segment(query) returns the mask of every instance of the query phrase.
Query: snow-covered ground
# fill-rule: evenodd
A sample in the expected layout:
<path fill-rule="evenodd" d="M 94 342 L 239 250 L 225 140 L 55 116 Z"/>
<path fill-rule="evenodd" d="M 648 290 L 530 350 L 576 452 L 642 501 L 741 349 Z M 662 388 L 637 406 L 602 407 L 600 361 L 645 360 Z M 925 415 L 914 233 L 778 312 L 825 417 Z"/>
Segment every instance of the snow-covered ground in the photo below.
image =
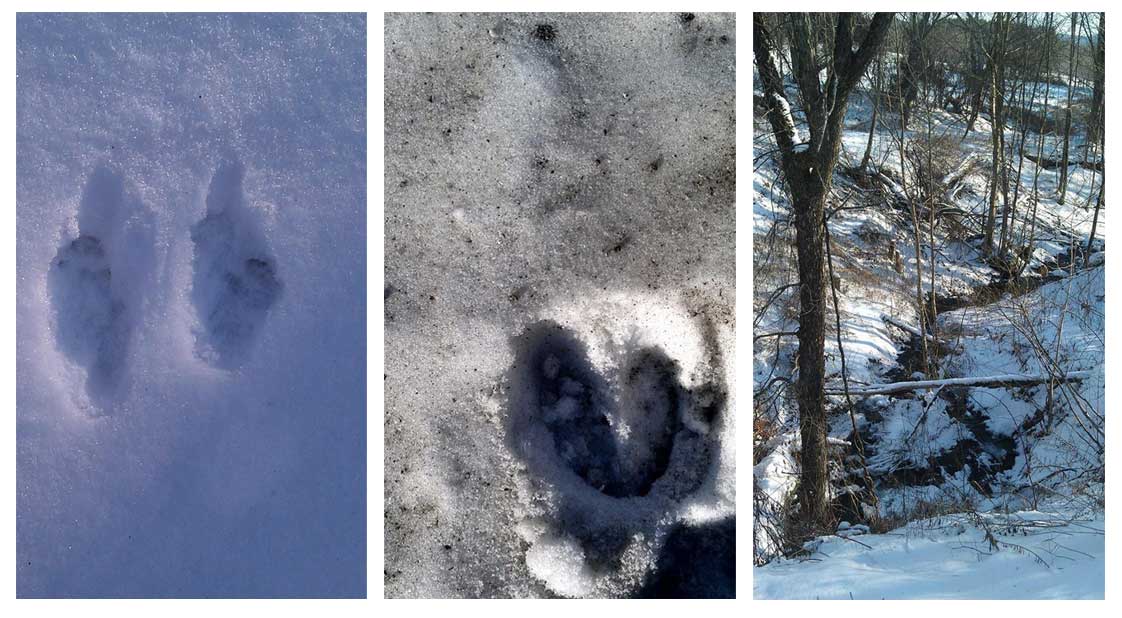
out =
<path fill-rule="evenodd" d="M 941 221 L 935 232 L 935 290 L 941 309 L 935 326 L 942 354 L 933 379 L 1005 375 L 1032 376 L 1074 372 L 1082 379 L 1048 389 L 1048 384 L 933 388 L 905 394 L 858 397 L 856 419 L 878 489 L 880 532 L 844 540 L 829 536 L 784 559 L 778 515 L 791 504 L 797 478 L 797 416 L 789 380 L 794 374 L 795 337 L 781 335 L 797 328 L 793 233 L 787 201 L 766 123 L 757 117 L 754 166 L 755 448 L 755 553 L 756 598 L 929 598 L 1101 597 L 1103 588 L 1102 472 L 1104 246 L 1105 211 L 1099 214 L 1095 251 L 1085 269 L 1081 255 L 1072 265 L 1058 255 L 1087 243 L 1102 175 L 1073 165 L 1064 205 L 1057 200 L 1058 172 L 1021 161 L 1016 235 L 1022 234 L 1021 220 L 1035 208 L 1037 223 L 1024 229 L 1032 248 L 1023 283 L 1007 287 L 982 256 L 980 240 Z M 831 206 L 846 206 L 829 219 L 843 344 L 850 389 L 915 379 L 919 318 L 915 300 L 916 259 L 909 212 L 891 207 L 891 190 L 900 191 L 899 117 L 881 108 L 873 140 L 871 164 L 889 176 L 875 183 L 891 188 L 883 194 L 844 170 L 860 163 L 868 142 L 872 104 L 860 90 L 850 100 Z M 964 119 L 947 111 L 916 108 L 906 138 L 921 145 L 930 136 L 954 149 L 947 171 L 967 170 L 948 203 L 971 218 L 986 212 L 991 125 L 983 115 L 968 136 Z M 1009 538 L 988 549 L 977 546 L 985 528 L 978 522 L 1005 517 L 1053 521 L 1046 530 L 1033 526 L 1023 552 Z M 852 474 L 855 467 L 851 419 L 844 411 L 844 396 L 831 395 L 831 439 Z M 826 349 L 829 393 L 840 393 L 842 364 L 829 304 Z M 931 250 L 925 224 L 920 255 L 925 293 L 931 287 Z M 1024 581 L 980 584 L 1005 571 L 1025 574 Z M 1044 157 L 1056 156 L 1057 137 L 1046 135 Z M 1024 151 L 1035 156 L 1038 136 L 1029 130 Z M 1053 110 L 1066 90 L 1054 87 L 1048 103 Z M 1007 143 L 1019 144 L 1020 130 L 1008 127 Z M 838 478 L 837 485 L 861 483 L 859 477 Z M 909 190 L 917 187 L 909 164 Z"/>
<path fill-rule="evenodd" d="M 388 14 L 385 23 L 386 100 L 385 319 L 385 588 L 387 597 L 522 597 L 731 596 L 734 592 L 734 331 L 735 26 L 732 14 Z"/>
<path fill-rule="evenodd" d="M 754 571 L 754 598 L 765 599 L 1104 599 L 1105 522 L 1101 514 L 1070 520 L 1058 518 L 1054 513 L 1023 511 L 1000 516 L 953 515 L 913 522 L 888 534 L 869 534 L 857 527 L 845 526 L 835 535 L 813 541 L 811 555 L 802 559 L 780 560 Z"/>
<path fill-rule="evenodd" d="M 25 597 L 234 597 L 365 596 L 365 310 L 366 106 L 365 17 L 361 15 L 198 15 L 20 14 L 18 24 L 17 258 L 18 594 Z"/>

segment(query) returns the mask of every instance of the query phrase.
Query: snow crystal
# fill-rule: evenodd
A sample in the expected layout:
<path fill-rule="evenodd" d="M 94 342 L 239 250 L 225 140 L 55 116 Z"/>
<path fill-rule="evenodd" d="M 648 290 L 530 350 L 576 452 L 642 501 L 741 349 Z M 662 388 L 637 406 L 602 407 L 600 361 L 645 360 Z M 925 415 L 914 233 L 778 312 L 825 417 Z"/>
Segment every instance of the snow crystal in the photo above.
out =
<path fill-rule="evenodd" d="M 539 538 L 526 553 L 526 563 L 531 572 L 555 592 L 566 597 L 578 597 L 590 594 L 594 589 L 596 579 L 591 570 L 585 563 L 586 557 L 582 548 L 575 540 L 551 537 Z"/>

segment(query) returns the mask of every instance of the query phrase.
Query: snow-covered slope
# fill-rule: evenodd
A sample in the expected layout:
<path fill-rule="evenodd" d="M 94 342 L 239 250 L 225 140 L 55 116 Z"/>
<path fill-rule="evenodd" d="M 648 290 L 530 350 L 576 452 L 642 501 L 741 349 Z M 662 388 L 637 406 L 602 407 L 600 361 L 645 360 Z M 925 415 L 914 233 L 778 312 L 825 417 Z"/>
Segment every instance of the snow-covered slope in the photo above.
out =
<path fill-rule="evenodd" d="M 360 15 L 21 15 L 18 19 L 17 325 L 18 339 L 18 593 L 22 596 L 363 596 L 365 589 L 365 18 Z"/>
<path fill-rule="evenodd" d="M 985 589 L 957 583 L 950 571 L 961 570 L 964 577 L 988 576 L 991 568 L 1023 569 L 1015 558 L 996 558 L 977 568 L 963 567 L 953 551 L 963 540 L 929 539 L 926 525 L 908 523 L 944 514 L 970 520 L 1027 513 L 1069 526 L 1102 519 L 1103 497 L 1105 210 L 1099 213 L 1090 255 L 1086 255 L 1103 174 L 1073 164 L 1064 203 L 1059 203 L 1058 172 L 1026 160 L 1011 162 L 1011 191 L 1017 194 L 1012 243 L 1025 267 L 1013 276 L 984 254 L 979 224 L 987 208 L 990 124 L 983 115 L 968 134 L 964 118 L 949 111 L 917 105 L 905 136 L 908 149 L 919 149 L 931 158 L 909 157 L 902 177 L 898 114 L 881 106 L 870 143 L 872 100 L 863 88 L 853 95 L 844 122 L 842 149 L 827 210 L 840 328 L 836 326 L 832 294 L 827 307 L 826 368 L 835 509 L 843 519 L 864 518 L 885 536 L 869 535 L 868 548 L 851 541 L 816 542 L 798 558 L 800 543 L 784 524 L 795 507 L 799 443 L 793 387 L 798 306 L 791 213 L 768 124 L 756 114 L 754 208 L 755 546 L 757 597 L 873 597 L 1102 596 L 1102 537 L 1090 540 L 1077 568 L 1063 573 L 1067 553 L 1037 577 L 1057 577 L 1055 587 Z M 917 166 L 929 165 L 938 195 L 917 201 L 921 223 L 918 257 L 907 193 L 917 196 Z M 900 564 L 908 547 L 894 540 L 900 537 L 936 544 L 913 568 Z M 924 374 L 919 329 L 921 319 L 938 340 L 927 339 L 936 360 Z M 925 306 L 934 287 L 934 315 L 921 315 L 916 298 L 916 271 L 920 268 Z M 855 424 L 878 500 L 873 508 L 855 438 Z M 849 417 L 842 378 L 842 352 L 855 412 Z M 885 385 L 930 380 L 932 386 L 901 391 Z M 868 565 L 905 569 L 906 577 L 894 579 Z M 929 231 L 927 203 L 940 204 L 936 227 Z M 1024 136 L 1025 153 L 1036 151 L 1038 135 L 1030 129 Z M 1020 147 L 1020 127 L 1006 126 L 1007 141 Z M 1045 159 L 1059 143 L 1053 134 L 1044 138 Z M 1085 127 L 1077 126 L 1073 143 L 1081 144 Z M 869 167 L 858 165 L 871 142 Z M 925 577 L 933 583 L 917 587 L 911 579 Z M 860 496 L 856 506 L 846 495 Z"/>

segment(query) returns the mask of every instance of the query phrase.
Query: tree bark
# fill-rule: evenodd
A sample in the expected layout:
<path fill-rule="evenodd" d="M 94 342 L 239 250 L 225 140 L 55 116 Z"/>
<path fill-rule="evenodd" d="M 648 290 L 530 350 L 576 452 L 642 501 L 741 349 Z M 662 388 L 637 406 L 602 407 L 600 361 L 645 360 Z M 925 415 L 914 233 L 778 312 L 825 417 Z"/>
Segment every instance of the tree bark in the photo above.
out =
<path fill-rule="evenodd" d="M 1102 127 L 1101 116 L 1103 115 L 1105 90 L 1105 13 L 1100 13 L 1094 50 L 1095 79 L 1093 89 L 1091 109 L 1092 125 L 1088 131 L 1088 143 L 1096 143 L 1100 141 Z"/>
<path fill-rule="evenodd" d="M 1047 120 L 1049 97 L 1052 81 L 1051 57 L 1055 36 L 1052 13 L 1047 13 L 1045 25 L 1045 31 L 1046 39 L 1044 56 L 1045 60 L 1045 91 L 1042 116 L 1044 120 L 1038 132 L 1038 139 L 1035 160 L 1030 154 L 1024 156 L 1035 163 L 1034 169 L 1032 190 L 1033 194 L 1033 204 L 1028 235 L 1024 234 L 1026 228 L 1023 225 L 1021 243 L 1033 247 L 1036 227 L 1037 210 L 1039 199 L 1039 180 L 1044 141 L 1044 126 Z M 1027 259 L 1021 263 L 1021 270 L 1029 263 Z"/>
<path fill-rule="evenodd" d="M 892 13 L 876 13 L 860 46 L 854 51 L 852 36 L 854 14 L 837 13 L 832 57 L 818 58 L 820 48 L 814 38 L 810 14 L 789 14 L 792 69 L 801 93 L 810 134 L 809 141 L 803 143 L 795 127 L 776 59 L 778 51 L 762 13 L 753 14 L 754 54 L 763 91 L 767 115 L 780 151 L 783 170 L 794 211 L 800 290 L 797 397 L 802 441 L 801 473 L 799 492 L 801 514 L 808 523 L 819 528 L 829 525 L 832 519 L 829 501 L 827 455 L 827 419 L 825 409 L 825 378 L 826 282 L 823 229 L 824 209 L 840 147 L 842 127 L 848 97 L 885 38 L 892 19 Z M 825 84 L 819 77 L 822 63 L 827 67 Z"/>

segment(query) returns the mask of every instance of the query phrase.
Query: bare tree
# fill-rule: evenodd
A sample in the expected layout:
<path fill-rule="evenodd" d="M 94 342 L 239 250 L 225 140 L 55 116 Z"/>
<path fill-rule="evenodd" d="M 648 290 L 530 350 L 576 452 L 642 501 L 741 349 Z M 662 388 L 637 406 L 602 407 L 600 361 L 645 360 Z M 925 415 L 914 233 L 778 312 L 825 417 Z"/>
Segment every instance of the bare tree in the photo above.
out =
<path fill-rule="evenodd" d="M 968 39 L 967 46 L 968 66 L 963 70 L 965 89 L 963 99 L 969 102 L 970 110 L 966 128 L 961 139 L 965 140 L 973 130 L 976 121 L 982 110 L 989 68 L 983 43 L 982 22 L 975 13 L 966 13 L 958 16 L 958 21 L 966 30 Z"/>
<path fill-rule="evenodd" d="M 1098 32 L 1095 42 L 1094 56 L 1095 66 L 1095 80 L 1092 100 L 1091 121 L 1088 130 L 1088 142 L 1105 147 L 1105 142 L 1103 129 L 1105 116 L 1105 13 L 1099 13 Z M 1105 160 L 1103 170 L 1103 181 L 1100 187 L 1094 213 L 1092 225 L 1085 252 L 1084 265 L 1089 263 L 1105 192 Z M 1100 148 L 1100 152 L 1105 152 L 1105 148 Z"/>
<path fill-rule="evenodd" d="M 802 475 L 798 489 L 803 517 L 812 524 L 824 525 L 832 519 L 828 495 L 827 452 L 827 422 L 825 410 L 825 308 L 824 209 L 840 147 L 843 122 L 849 96 L 883 42 L 893 18 L 891 13 L 875 13 L 859 46 L 855 50 L 853 36 L 855 13 L 841 13 L 823 18 L 825 28 L 815 28 L 816 17 L 810 14 L 787 14 L 791 64 L 809 129 L 809 141 L 803 141 L 796 127 L 778 62 L 780 51 L 762 13 L 754 13 L 754 57 L 763 89 L 765 110 L 775 136 L 795 217 L 800 298 L 797 363 L 799 368 L 797 394 L 802 442 Z"/>
<path fill-rule="evenodd" d="M 1065 109 L 1064 126 L 1064 138 L 1061 161 L 1059 170 L 1060 174 L 1057 200 L 1059 204 L 1064 204 L 1066 195 L 1072 122 L 1072 105 L 1076 76 L 1078 69 L 1078 57 L 1076 53 L 1077 43 L 1077 14 L 1072 12 L 1070 18 L 1069 64 L 1068 62 L 1069 82 L 1067 93 L 1067 104 Z"/>
<path fill-rule="evenodd" d="M 907 151 L 906 103 L 906 94 L 902 91 L 905 79 L 897 80 L 897 100 L 899 104 L 899 136 L 896 141 L 900 162 L 900 186 L 909 208 L 911 218 L 913 247 L 916 262 L 915 281 L 919 339 L 921 347 L 921 367 L 924 375 L 930 375 L 930 351 L 928 346 L 927 323 L 925 316 L 923 289 L 923 267 L 922 236 L 919 215 L 917 211 L 918 189 L 909 184 L 907 166 L 909 159 Z M 898 37 L 898 45 L 904 43 Z M 902 51 L 897 47 L 898 54 Z M 916 62 L 920 61 L 917 55 Z"/>
<path fill-rule="evenodd" d="M 1021 230 L 1022 236 L 1021 243 L 1031 246 L 1036 233 L 1037 207 L 1039 200 L 1039 180 L 1042 164 L 1050 93 L 1052 81 L 1052 72 L 1051 57 L 1055 39 L 1054 13 L 1046 13 L 1044 32 L 1045 37 L 1044 60 L 1045 66 L 1044 70 L 1045 88 L 1041 120 L 1041 124 L 1038 128 L 1038 137 L 1032 187 L 1032 212 L 1029 218 L 1029 226 L 1023 225 Z M 1024 260 L 1020 265 L 1022 269 L 1027 265 L 1028 261 Z M 1026 227 L 1028 227 L 1028 233 L 1025 237 Z"/>
<path fill-rule="evenodd" d="M 1093 41 L 1094 61 L 1094 80 L 1091 109 L 1092 125 L 1088 128 L 1087 141 L 1092 144 L 1100 140 L 1103 125 L 1101 116 L 1104 112 L 1105 80 L 1105 13 L 1100 13 L 1098 21 L 1097 34 Z"/>
<path fill-rule="evenodd" d="M 1005 65 L 1009 28 L 1009 15 L 1001 13 L 995 13 L 991 21 L 991 38 L 987 53 L 991 79 L 991 126 L 992 164 L 988 207 L 985 228 L 984 250 L 988 256 L 993 254 L 993 238 L 996 222 L 996 207 L 999 190 L 1003 196 L 1003 203 L 1007 209 L 1008 201 L 1007 173 L 1004 156 L 1005 130 L 1004 115 Z"/>
<path fill-rule="evenodd" d="M 880 56 L 878 55 L 875 62 L 875 67 L 872 73 L 871 78 L 872 89 L 870 93 L 873 107 L 865 153 L 859 166 L 860 170 L 867 170 L 871 157 L 873 148 L 875 131 L 878 125 L 878 116 L 881 99 L 882 63 Z"/>
<path fill-rule="evenodd" d="M 926 53 L 926 43 L 929 36 L 938 24 L 947 16 L 941 13 L 922 12 L 907 14 L 904 29 L 904 35 L 907 42 L 907 51 L 903 65 L 900 70 L 902 95 L 902 122 L 905 129 L 909 126 L 912 107 L 919 92 L 920 84 L 929 82 L 930 63 Z"/>

